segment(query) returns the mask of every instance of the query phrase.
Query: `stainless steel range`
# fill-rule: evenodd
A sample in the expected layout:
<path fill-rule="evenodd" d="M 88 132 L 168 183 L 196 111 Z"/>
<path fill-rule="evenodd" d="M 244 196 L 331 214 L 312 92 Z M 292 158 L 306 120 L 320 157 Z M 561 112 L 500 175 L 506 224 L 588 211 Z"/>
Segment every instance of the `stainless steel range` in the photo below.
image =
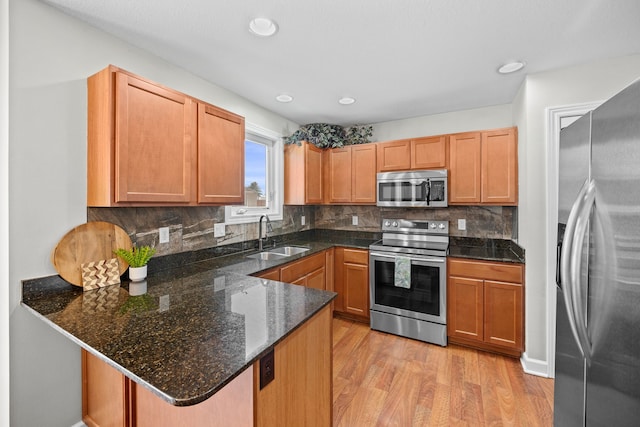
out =
<path fill-rule="evenodd" d="M 399 219 L 383 219 L 382 224 L 383 238 L 370 246 L 370 272 L 371 328 L 377 330 L 445 346 L 447 342 L 446 327 L 446 259 L 449 244 L 448 221 L 409 220 Z"/>

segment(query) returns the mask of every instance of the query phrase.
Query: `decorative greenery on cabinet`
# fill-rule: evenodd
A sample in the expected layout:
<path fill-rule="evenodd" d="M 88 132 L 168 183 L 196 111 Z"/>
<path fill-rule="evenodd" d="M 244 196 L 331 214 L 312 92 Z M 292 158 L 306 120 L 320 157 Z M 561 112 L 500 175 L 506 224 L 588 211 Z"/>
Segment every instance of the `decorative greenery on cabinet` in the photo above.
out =
<path fill-rule="evenodd" d="M 300 145 L 302 141 L 306 141 L 314 145 L 319 148 L 337 148 L 349 145 L 363 144 L 368 142 L 373 133 L 372 126 L 368 125 L 356 125 L 345 128 L 339 125 L 328 124 L 324 123 L 313 123 L 302 126 L 290 136 L 284 138 L 285 144 L 295 144 Z"/>

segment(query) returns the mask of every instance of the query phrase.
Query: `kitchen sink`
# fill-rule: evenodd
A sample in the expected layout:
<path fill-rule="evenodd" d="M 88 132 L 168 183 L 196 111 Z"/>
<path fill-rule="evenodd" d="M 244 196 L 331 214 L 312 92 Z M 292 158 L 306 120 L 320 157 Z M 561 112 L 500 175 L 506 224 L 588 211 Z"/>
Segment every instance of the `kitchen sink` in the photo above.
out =
<path fill-rule="evenodd" d="M 280 255 L 291 256 L 295 255 L 309 251 L 309 248 L 292 246 L 284 246 L 286 247 L 281 247 L 270 250 L 269 253 L 280 254 Z"/>
<path fill-rule="evenodd" d="M 261 252 L 247 256 L 247 258 L 250 258 L 260 260 L 272 260 L 284 258 L 290 256 L 284 254 L 271 252 L 269 251 L 263 251 L 265 252 Z"/>
<path fill-rule="evenodd" d="M 284 246 L 286 247 L 281 247 L 246 256 L 249 258 L 260 260 L 272 260 L 279 259 L 295 255 L 309 251 L 309 248 L 290 246 Z"/>

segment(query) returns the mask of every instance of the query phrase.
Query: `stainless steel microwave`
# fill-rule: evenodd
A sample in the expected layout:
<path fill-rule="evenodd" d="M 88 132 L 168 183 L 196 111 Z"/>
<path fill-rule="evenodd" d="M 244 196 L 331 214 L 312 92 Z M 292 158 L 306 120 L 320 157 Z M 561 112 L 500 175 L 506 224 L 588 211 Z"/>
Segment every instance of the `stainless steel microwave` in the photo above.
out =
<path fill-rule="evenodd" d="M 377 173 L 377 206 L 390 207 L 447 207 L 448 203 L 447 194 L 447 169 L 440 170 L 425 170 Z"/>

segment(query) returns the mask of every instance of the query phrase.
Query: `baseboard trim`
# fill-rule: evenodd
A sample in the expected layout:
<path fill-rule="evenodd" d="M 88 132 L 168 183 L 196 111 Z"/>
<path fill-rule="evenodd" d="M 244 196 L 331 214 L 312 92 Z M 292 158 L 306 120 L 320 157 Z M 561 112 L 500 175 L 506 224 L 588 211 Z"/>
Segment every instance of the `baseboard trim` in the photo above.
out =
<path fill-rule="evenodd" d="M 87 427 L 87 426 L 84 422 L 80 421 L 70 427 Z"/>
<path fill-rule="evenodd" d="M 522 354 L 520 359 L 524 372 L 529 374 L 538 376 L 548 378 L 550 377 L 549 372 L 549 366 L 547 362 L 541 360 L 528 357 L 526 352 Z"/>

